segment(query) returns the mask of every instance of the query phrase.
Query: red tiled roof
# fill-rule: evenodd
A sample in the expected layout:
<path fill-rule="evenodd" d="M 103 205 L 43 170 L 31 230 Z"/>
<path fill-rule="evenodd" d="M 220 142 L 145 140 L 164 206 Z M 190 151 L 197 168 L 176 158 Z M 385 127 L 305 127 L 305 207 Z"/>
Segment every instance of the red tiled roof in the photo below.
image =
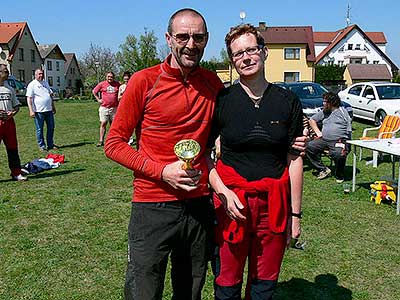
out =
<path fill-rule="evenodd" d="M 20 38 L 22 34 L 27 23 L 25 22 L 17 22 L 15 23 L 0 23 L 0 44 L 7 44 L 15 35 L 19 34 Z"/>
<path fill-rule="evenodd" d="M 290 26 L 286 27 L 268 27 L 264 30 L 260 30 L 264 38 L 267 45 L 270 44 L 307 44 L 306 54 L 307 52 L 307 61 L 315 61 L 315 55 L 312 28 L 311 26 Z"/>
<path fill-rule="evenodd" d="M 344 30 L 347 28 L 345 28 L 339 30 L 335 32 L 315 32 L 313 33 L 314 43 L 331 43 L 335 38 L 337 36 Z M 379 44 L 383 44 L 387 43 L 387 41 L 383 32 L 365 32 L 365 33 L 374 43 Z"/>
<path fill-rule="evenodd" d="M 391 75 L 387 67 L 387 65 L 383 64 L 348 64 L 347 67 L 349 71 L 351 78 L 357 80 L 391 80 Z"/>

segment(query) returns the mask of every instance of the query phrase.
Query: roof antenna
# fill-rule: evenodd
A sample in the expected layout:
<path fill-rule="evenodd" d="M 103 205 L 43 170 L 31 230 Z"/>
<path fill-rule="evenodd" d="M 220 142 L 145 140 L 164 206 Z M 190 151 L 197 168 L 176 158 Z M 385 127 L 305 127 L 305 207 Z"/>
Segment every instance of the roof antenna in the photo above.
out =
<path fill-rule="evenodd" d="M 346 26 L 347 28 L 350 24 L 350 5 L 349 2 L 347 7 L 346 22 Z"/>

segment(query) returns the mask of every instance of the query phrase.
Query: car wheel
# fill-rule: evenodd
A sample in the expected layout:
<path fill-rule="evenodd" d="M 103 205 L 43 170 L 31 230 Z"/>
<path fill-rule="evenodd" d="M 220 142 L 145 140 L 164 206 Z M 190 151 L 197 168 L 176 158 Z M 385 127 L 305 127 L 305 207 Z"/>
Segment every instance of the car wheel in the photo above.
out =
<path fill-rule="evenodd" d="M 376 113 L 375 118 L 375 124 L 376 126 L 380 126 L 382 123 L 387 114 L 384 111 L 380 110 Z"/>

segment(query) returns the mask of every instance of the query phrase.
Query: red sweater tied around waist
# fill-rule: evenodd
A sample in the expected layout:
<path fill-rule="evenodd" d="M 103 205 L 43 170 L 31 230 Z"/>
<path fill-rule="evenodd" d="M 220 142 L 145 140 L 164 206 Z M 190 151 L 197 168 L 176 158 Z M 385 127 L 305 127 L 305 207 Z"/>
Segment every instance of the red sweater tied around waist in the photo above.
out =
<path fill-rule="evenodd" d="M 249 181 L 240 175 L 231 167 L 224 164 L 220 159 L 216 165 L 216 169 L 224 184 L 230 189 L 235 192 L 244 207 L 242 213 L 246 216 L 248 207 L 247 200 L 248 196 L 257 197 L 257 194 L 268 192 L 268 209 L 269 225 L 272 232 L 277 233 L 282 233 L 286 230 L 290 208 L 290 183 L 288 166 L 286 167 L 281 177 L 277 179 L 267 177 L 254 181 Z M 224 240 L 231 243 L 237 243 L 243 240 L 245 232 L 245 226 L 244 222 L 230 219 L 230 223 L 225 225 L 223 231 Z M 217 209 L 221 203 L 217 194 L 213 193 L 214 201 Z"/>

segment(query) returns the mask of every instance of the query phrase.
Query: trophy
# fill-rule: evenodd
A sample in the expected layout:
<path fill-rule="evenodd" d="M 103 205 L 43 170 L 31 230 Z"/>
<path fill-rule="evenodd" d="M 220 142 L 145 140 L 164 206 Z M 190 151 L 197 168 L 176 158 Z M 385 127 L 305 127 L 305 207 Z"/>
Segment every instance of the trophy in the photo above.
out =
<path fill-rule="evenodd" d="M 185 170 L 193 169 L 193 167 L 191 163 L 194 159 L 199 153 L 201 148 L 198 142 L 194 140 L 190 139 L 184 139 L 175 144 L 174 149 L 174 151 L 177 157 L 181 160 L 185 162 L 185 163 L 182 168 Z"/>

